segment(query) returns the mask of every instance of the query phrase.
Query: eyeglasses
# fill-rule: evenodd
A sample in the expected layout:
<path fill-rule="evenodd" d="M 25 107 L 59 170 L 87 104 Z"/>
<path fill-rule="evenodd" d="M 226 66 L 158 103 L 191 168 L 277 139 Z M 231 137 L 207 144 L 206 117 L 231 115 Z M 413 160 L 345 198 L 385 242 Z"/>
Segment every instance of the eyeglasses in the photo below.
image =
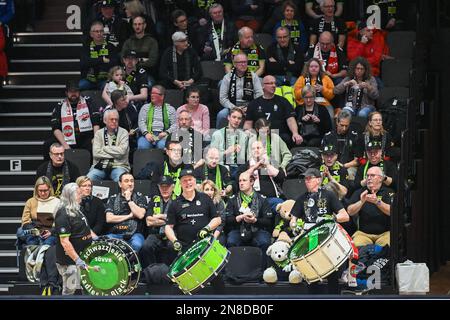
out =
<path fill-rule="evenodd" d="M 151 92 L 152 95 L 156 95 L 163 96 L 163 94 L 161 93 L 155 92 Z"/>
<path fill-rule="evenodd" d="M 235 64 L 247 64 L 247 61 L 234 61 Z"/>

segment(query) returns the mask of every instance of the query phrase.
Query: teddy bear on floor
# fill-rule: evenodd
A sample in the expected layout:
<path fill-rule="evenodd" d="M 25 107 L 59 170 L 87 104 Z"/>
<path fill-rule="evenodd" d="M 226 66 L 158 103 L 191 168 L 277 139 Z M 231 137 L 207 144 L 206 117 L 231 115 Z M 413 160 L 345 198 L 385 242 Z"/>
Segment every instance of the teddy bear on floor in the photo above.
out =
<path fill-rule="evenodd" d="M 297 235 L 297 226 L 291 226 L 292 217 L 291 212 L 295 202 L 294 200 L 287 200 L 277 205 L 276 210 L 278 214 L 275 218 L 275 227 L 273 231 L 272 236 L 275 240 L 280 240 L 285 241 L 290 244 L 292 244 L 292 238 Z"/>
<path fill-rule="evenodd" d="M 290 246 L 288 242 L 279 240 L 275 242 L 267 249 L 266 254 L 271 258 L 272 262 L 268 262 L 272 265 L 264 271 L 263 275 L 263 279 L 266 283 L 273 284 L 280 280 L 285 281 L 289 280 L 289 283 L 293 284 L 297 284 L 301 282 L 302 278 L 300 274 L 293 266 L 290 262 L 288 258 L 288 253 Z"/>

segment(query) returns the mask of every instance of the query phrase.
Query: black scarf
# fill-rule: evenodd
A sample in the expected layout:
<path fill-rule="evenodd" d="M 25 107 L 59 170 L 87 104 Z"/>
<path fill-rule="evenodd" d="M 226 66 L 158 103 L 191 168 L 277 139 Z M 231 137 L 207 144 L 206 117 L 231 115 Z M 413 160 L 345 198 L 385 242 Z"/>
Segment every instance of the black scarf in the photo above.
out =
<path fill-rule="evenodd" d="M 279 44 L 277 44 L 277 56 L 279 63 L 283 66 L 286 73 L 286 79 L 290 80 L 292 77 L 292 72 L 288 71 L 289 62 L 287 61 L 295 61 L 295 55 L 296 53 L 293 45 L 291 41 L 290 40 L 288 48 L 287 57 L 285 58 L 282 50 Z"/>
<path fill-rule="evenodd" d="M 319 215 L 318 204 L 319 199 L 321 199 L 322 195 L 322 190 L 323 189 L 319 188 L 318 192 L 310 193 L 312 192 L 307 192 L 306 197 L 307 195 L 307 200 L 304 204 L 305 220 L 305 222 L 310 223 L 316 223 L 317 219 Z"/>
<path fill-rule="evenodd" d="M 347 103 L 350 107 L 351 106 L 354 111 L 357 112 L 361 107 L 363 95 L 363 89 L 359 87 L 356 91 L 356 103 L 357 104 L 353 105 L 353 98 L 355 91 L 355 89 L 347 87 L 346 89 Z"/>
<path fill-rule="evenodd" d="M 324 32 L 324 28 L 326 23 L 324 17 L 322 17 L 319 23 L 319 30 L 318 28 L 319 34 L 320 34 Z M 331 24 L 331 28 L 330 32 L 333 33 L 337 33 L 338 31 L 338 29 L 335 24 L 335 23 L 334 19 L 330 24 Z"/>
<path fill-rule="evenodd" d="M 305 86 L 308 85 L 312 86 L 311 79 L 309 75 L 305 77 Z M 320 74 L 318 74 L 317 77 L 316 84 L 321 85 L 322 85 L 322 82 Z M 316 93 L 316 97 L 323 97 L 323 95 L 322 93 L 317 91 Z"/>
<path fill-rule="evenodd" d="M 175 47 L 174 45 L 172 54 L 172 58 L 173 66 L 172 64 L 173 70 L 173 75 L 174 79 L 179 80 L 188 80 L 192 77 L 190 77 L 191 65 L 190 56 L 187 48 L 180 56 L 181 57 L 184 53 L 185 57 L 185 61 L 184 59 L 185 65 L 184 64 L 185 70 L 185 75 L 186 79 L 179 79 L 178 76 L 178 69 L 177 52 Z"/>
<path fill-rule="evenodd" d="M 58 182 L 58 184 L 54 191 L 55 195 L 60 195 L 61 192 L 64 186 L 70 182 L 70 178 L 69 167 L 67 161 L 64 161 L 63 167 L 62 170 L 63 178 L 60 186 Z M 49 161 L 46 172 L 46 177 L 48 177 L 52 182 L 52 178 L 54 174 L 54 168 L 51 161 Z"/>
<path fill-rule="evenodd" d="M 113 167 L 112 167 L 114 160 L 115 159 L 101 159 L 94 167 L 94 168 L 108 172 L 110 172 L 111 171 Z M 108 146 L 109 140 L 108 131 L 105 127 L 104 130 L 104 136 L 105 146 Z M 118 130 L 115 130 L 115 131 L 112 138 L 111 145 L 111 146 L 115 146 L 116 145 Z"/>
<path fill-rule="evenodd" d="M 247 69 L 247 71 L 245 75 L 244 74 L 243 96 L 243 100 L 248 101 L 254 100 L 253 99 L 254 95 L 253 80 L 251 72 Z M 237 80 L 237 76 L 235 68 L 233 68 L 231 72 L 230 84 L 229 89 L 228 96 L 229 94 L 229 100 L 235 105 L 236 105 L 237 95 L 237 85 L 236 87 Z"/>

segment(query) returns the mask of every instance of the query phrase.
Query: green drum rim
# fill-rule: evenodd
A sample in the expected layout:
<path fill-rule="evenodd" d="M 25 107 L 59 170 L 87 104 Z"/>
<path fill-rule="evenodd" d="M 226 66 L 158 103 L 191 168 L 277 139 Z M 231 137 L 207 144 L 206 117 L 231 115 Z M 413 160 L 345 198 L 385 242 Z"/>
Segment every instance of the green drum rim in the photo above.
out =
<path fill-rule="evenodd" d="M 187 269 L 193 265 L 198 259 L 208 248 L 211 243 L 214 240 L 210 237 L 201 240 L 192 245 L 190 248 L 174 261 L 170 267 L 168 275 L 170 277 L 176 277 L 181 274 Z"/>
<path fill-rule="evenodd" d="M 291 247 L 288 253 L 289 260 L 297 259 L 304 256 L 313 251 L 331 235 L 332 231 L 335 227 L 335 222 L 332 220 L 324 220 L 313 227 L 300 237 L 295 242 Z"/>
<path fill-rule="evenodd" d="M 88 270 L 81 269 L 81 285 L 90 295 L 123 295 L 128 293 L 128 287 L 130 268 L 126 255 L 119 246 L 113 244 L 113 242 L 97 242 L 92 244 L 81 253 L 81 258 L 85 261 L 88 266 Z M 99 267 L 98 271 L 94 270 Z"/>

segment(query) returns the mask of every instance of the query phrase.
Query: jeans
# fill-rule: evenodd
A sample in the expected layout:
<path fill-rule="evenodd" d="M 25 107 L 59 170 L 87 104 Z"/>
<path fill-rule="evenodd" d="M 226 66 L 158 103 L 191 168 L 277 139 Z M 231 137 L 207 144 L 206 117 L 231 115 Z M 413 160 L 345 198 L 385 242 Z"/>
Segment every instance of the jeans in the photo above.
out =
<path fill-rule="evenodd" d="M 231 109 L 225 108 L 222 109 L 222 110 L 217 113 L 216 120 L 216 129 L 218 130 L 226 126 L 227 126 L 228 121 L 227 118 L 229 114 L 230 110 Z"/>
<path fill-rule="evenodd" d="M 359 117 L 366 118 L 367 118 L 370 113 L 374 111 L 375 111 L 375 107 L 370 105 L 367 105 L 363 107 L 355 114 L 355 112 L 352 108 L 348 107 L 344 107 L 344 110 L 350 111 L 352 115 L 355 116 L 355 115 Z"/>
<path fill-rule="evenodd" d="M 19 242 L 21 242 L 25 245 L 48 245 L 52 246 L 56 244 L 56 237 L 52 235 L 50 236 L 46 239 L 44 239 L 39 236 L 35 236 L 31 234 L 26 234 L 26 232 L 21 228 L 23 227 L 19 227 L 16 233 L 17 239 L 18 237 Z"/>
<path fill-rule="evenodd" d="M 138 149 L 155 149 L 153 148 L 161 149 L 165 149 L 166 139 L 162 139 L 157 141 L 156 143 L 152 143 L 148 141 L 145 137 L 146 136 L 141 136 L 138 140 Z M 154 133 L 152 134 L 156 135 L 158 134 Z"/>
<path fill-rule="evenodd" d="M 90 170 L 87 175 L 91 180 L 98 181 L 105 180 L 107 177 L 106 171 L 97 169 L 92 166 Z M 128 171 L 127 169 L 121 167 L 117 168 L 113 168 L 109 176 L 113 181 L 118 182 L 121 174 Z"/>
<path fill-rule="evenodd" d="M 113 239 L 118 239 L 122 240 L 126 242 L 132 247 L 134 251 L 139 252 L 142 247 L 144 243 L 144 236 L 140 233 L 136 233 L 132 235 L 131 239 L 127 240 L 124 240 L 122 234 L 107 234 L 106 236 Z"/>
<path fill-rule="evenodd" d="M 266 252 L 271 243 L 271 234 L 264 230 L 259 230 L 254 233 L 250 242 L 251 243 L 244 243 L 241 238 L 240 231 L 235 229 L 230 231 L 227 236 L 227 248 L 240 246 L 245 245 L 249 245 L 257 247 L 261 249 L 262 253 L 262 270 L 265 270 L 267 263 L 267 258 Z"/>

